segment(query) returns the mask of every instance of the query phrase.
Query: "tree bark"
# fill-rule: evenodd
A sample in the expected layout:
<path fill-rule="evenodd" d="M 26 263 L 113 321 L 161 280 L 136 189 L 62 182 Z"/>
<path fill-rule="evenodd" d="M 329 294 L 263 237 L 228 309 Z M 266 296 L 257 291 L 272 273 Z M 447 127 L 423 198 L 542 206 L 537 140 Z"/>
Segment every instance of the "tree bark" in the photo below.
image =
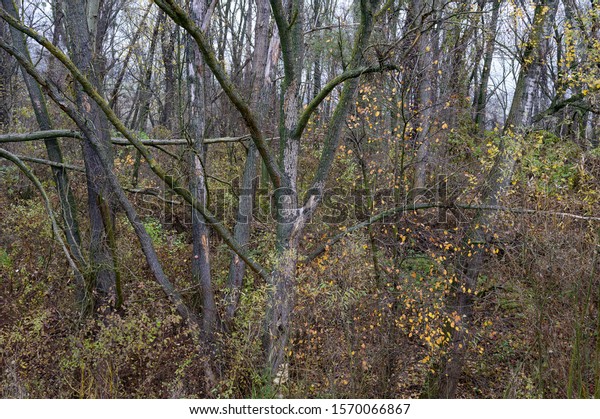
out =
<path fill-rule="evenodd" d="M 485 31 L 485 47 L 483 68 L 479 87 L 474 108 L 475 114 L 474 121 L 481 135 L 484 133 L 486 120 L 487 91 L 491 72 L 496 41 L 496 36 L 500 7 L 500 0 L 492 0 L 492 14 L 489 26 Z"/>
<path fill-rule="evenodd" d="M 251 62 L 252 74 L 250 106 L 258 106 L 263 109 L 268 109 L 267 94 L 268 85 L 265 77 L 268 58 L 270 13 L 268 0 L 256 0 L 257 9 L 254 39 L 254 48 Z M 255 144 L 251 144 L 248 150 L 239 195 L 238 212 L 234 229 L 234 237 L 241 246 L 247 247 L 250 239 L 254 198 L 254 180 L 256 176 L 258 154 Z M 238 306 L 245 273 L 245 264 L 235 252 L 231 252 L 231 259 L 228 280 L 228 301 L 226 309 L 226 324 L 230 327 Z M 266 118 L 266 111 L 259 115 L 260 122 L 264 125 Z"/>
<path fill-rule="evenodd" d="M 433 52 L 438 50 L 436 45 L 437 41 L 436 30 L 432 29 L 421 34 L 418 42 L 416 71 L 417 98 L 418 116 L 418 123 L 415 139 L 416 147 L 415 168 L 411 199 L 418 199 L 426 186 L 427 177 L 430 155 L 430 130 L 433 112 L 433 107 L 437 97 L 437 93 L 434 83 L 436 73 L 434 64 L 437 60 Z M 435 20 L 436 0 L 417 0 L 413 2 L 413 7 L 422 13 L 419 18 L 421 28 L 431 23 L 426 16 L 430 15 Z"/>
<path fill-rule="evenodd" d="M 482 198 L 483 207 L 496 207 L 510 185 L 518 153 L 518 136 L 523 135 L 523 129 L 531 122 L 534 94 L 542 67 L 537 59 L 544 37 L 550 33 L 556 12 L 558 0 L 541 0 L 536 2 L 533 24 L 523 54 L 523 58 L 512 104 L 504 129 L 504 140 L 495 163 L 487 177 Z M 436 396 L 443 398 L 455 398 L 467 352 L 469 332 L 472 322 L 474 297 L 480 272 L 483 266 L 487 231 L 492 231 L 494 217 L 491 211 L 478 210 L 472 221 L 463 246 L 471 255 L 463 254 L 458 263 L 457 269 L 460 274 L 456 289 L 456 299 L 451 309 L 461 319 L 458 325 L 458 330 L 452 328 L 450 344 L 439 372 Z"/>
<path fill-rule="evenodd" d="M 164 27 L 160 32 L 163 63 L 165 75 L 164 78 L 165 82 L 164 87 L 165 91 L 165 95 L 160 115 L 160 124 L 167 128 L 172 133 L 177 125 L 176 120 L 177 115 L 174 111 L 177 105 L 176 100 L 176 91 L 177 87 L 175 54 L 177 27 L 172 24 L 170 20 L 164 20 Z"/>
<path fill-rule="evenodd" d="M 11 89 L 11 83 L 14 64 L 12 57 L 4 51 L 0 51 L 0 132 L 2 132 L 11 125 L 12 104 L 10 91 Z M 9 25 L 1 19 L 0 21 L 0 38 L 8 38 L 9 34 Z"/>
<path fill-rule="evenodd" d="M 306 114 L 301 113 L 300 117 L 291 116 L 292 107 L 290 101 L 294 99 L 294 76 L 297 63 L 289 55 L 294 53 L 292 46 L 294 37 L 286 37 L 283 27 L 282 16 L 273 10 L 281 38 L 282 52 L 284 60 L 285 77 L 289 79 L 282 85 L 283 99 L 280 135 L 288 140 L 281 144 L 282 151 L 281 164 L 284 175 L 284 187 L 275 191 L 275 202 L 277 214 L 276 257 L 275 265 L 269 281 L 270 291 L 266 319 L 265 351 L 267 355 L 266 370 L 268 376 L 272 379 L 285 371 L 287 347 L 291 329 L 291 317 L 295 302 L 295 285 L 299 243 L 304 227 L 319 203 L 322 199 L 326 180 L 330 171 L 346 117 L 353 103 L 359 83 L 359 77 L 346 80 L 326 133 L 325 142 L 317 170 L 312 181 L 308 199 L 302 207 L 298 207 L 298 198 L 296 187 L 298 144 L 306 119 Z M 360 5 L 360 26 L 355 38 L 351 60 L 348 67 L 348 72 L 364 66 L 366 59 L 363 54 L 368 44 L 374 24 L 374 15 L 380 1 L 361 0 Z M 310 104 L 304 112 L 312 109 Z M 301 55 L 296 52 L 294 59 Z M 329 84 L 323 90 L 330 88 Z"/>
<path fill-rule="evenodd" d="M 189 38 L 188 63 L 188 71 L 190 106 L 189 134 L 191 138 L 192 148 L 190 155 L 190 177 L 189 184 L 192 195 L 201 205 L 207 205 L 206 172 L 206 147 L 203 142 L 206 126 L 206 104 L 205 89 L 206 71 L 204 61 L 193 40 Z M 192 234 L 193 242 L 192 275 L 194 283 L 199 283 L 202 296 L 202 331 L 209 342 L 213 341 L 218 318 L 210 270 L 210 248 L 209 244 L 210 230 L 203 215 L 198 210 L 192 209 Z M 191 4 L 191 18 L 197 22 L 202 22 L 206 19 L 207 7 L 205 0 L 193 0 Z"/>
<path fill-rule="evenodd" d="M 98 152 L 91 144 L 91 139 L 86 138 L 82 146 L 87 178 L 88 200 L 88 208 L 91 232 L 90 239 L 90 259 L 92 276 L 96 295 L 95 307 L 113 306 L 117 300 L 117 277 L 115 269 L 115 263 L 108 239 L 108 232 L 115 230 L 105 222 L 114 223 L 113 202 L 113 197 L 106 178 Z M 99 72 L 95 64 L 99 57 L 94 58 L 92 48 L 96 41 L 92 36 L 91 28 L 87 26 L 88 18 L 94 23 L 93 15 L 98 11 L 86 9 L 86 5 L 76 0 L 65 0 L 66 11 L 65 16 L 65 21 L 69 47 L 74 64 L 83 71 L 97 90 L 102 93 L 102 82 L 98 77 Z M 113 152 L 110 140 L 109 123 L 99 107 L 86 96 L 80 85 L 75 86 L 76 103 L 82 115 L 96 127 L 98 137 L 103 151 L 107 156 L 112 169 Z M 102 208 L 106 204 L 110 212 L 109 217 L 103 217 Z"/>
<path fill-rule="evenodd" d="M 69 185 L 69 179 L 65 167 L 53 166 L 52 171 L 59 199 L 67 244 L 76 262 L 82 269 L 86 264 L 81 249 L 81 241 L 77 216 L 77 206 L 71 189 Z M 41 130 L 52 130 L 52 124 L 45 98 L 39 86 L 25 70 L 21 68 L 24 82 L 26 86 L 38 125 Z M 44 142 L 49 160 L 59 165 L 63 164 L 62 151 L 56 138 L 46 138 Z M 24 34 L 11 26 L 12 44 L 18 52 L 31 61 Z M 2 0 L 2 7 L 14 17 L 19 16 L 12 0 Z M 81 304 L 85 304 L 85 286 L 82 278 L 78 278 L 78 298 Z"/>
<path fill-rule="evenodd" d="M 139 97 L 137 118 L 134 122 L 134 130 L 138 130 L 145 131 L 147 121 L 150 111 L 150 104 L 152 97 L 151 87 L 154 63 L 155 52 L 160 28 L 165 19 L 164 13 L 160 13 L 152 32 L 148 54 L 145 61 L 146 65 L 143 78 L 140 82 L 139 87 Z M 132 186 L 137 188 L 141 159 L 141 154 L 136 152 L 132 176 Z"/>

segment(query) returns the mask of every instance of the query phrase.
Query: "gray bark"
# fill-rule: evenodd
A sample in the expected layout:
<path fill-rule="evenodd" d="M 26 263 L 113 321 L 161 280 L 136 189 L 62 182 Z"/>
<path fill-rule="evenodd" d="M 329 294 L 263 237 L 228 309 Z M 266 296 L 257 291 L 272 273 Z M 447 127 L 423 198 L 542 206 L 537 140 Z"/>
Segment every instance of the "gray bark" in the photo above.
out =
<path fill-rule="evenodd" d="M 265 346 L 267 357 L 267 372 L 270 377 L 276 377 L 278 373 L 285 369 L 286 350 L 291 328 L 291 317 L 295 302 L 295 285 L 299 243 L 304 227 L 323 196 L 325 182 L 329 174 L 347 114 L 352 105 L 359 83 L 359 78 L 352 78 L 344 82 L 341 95 L 328 126 L 324 146 L 316 173 L 311 184 L 311 195 L 303 206 L 299 208 L 296 187 L 298 148 L 297 142 L 303 130 L 290 129 L 304 118 L 291 115 L 294 83 L 295 60 L 291 60 L 285 70 L 287 81 L 283 86 L 283 99 L 280 135 L 289 138 L 282 146 L 281 166 L 284 172 L 284 187 L 275 191 L 275 201 L 277 213 L 276 262 L 270 280 L 270 292 L 266 318 Z M 374 14 L 380 1 L 361 0 L 360 5 L 360 26 L 355 38 L 352 57 L 348 67 L 350 71 L 360 67 L 367 61 L 363 54 L 369 41 L 373 27 Z M 275 11 L 275 17 L 281 37 L 282 52 L 285 62 L 291 51 L 290 40 L 282 33 L 281 18 Z"/>
<path fill-rule="evenodd" d="M 279 148 L 280 152 L 279 165 L 282 171 L 281 184 L 275 191 L 276 223 L 276 262 L 269 279 L 269 298 L 265 322 L 264 346 L 267 357 L 266 362 L 267 375 L 273 379 L 284 366 L 285 350 L 289 337 L 292 311 L 294 306 L 296 269 L 297 264 L 299 236 L 302 220 L 296 218 L 298 207 L 298 198 L 296 189 L 300 136 L 296 131 L 299 111 L 301 109 L 300 96 L 301 73 L 304 59 L 303 24 L 304 0 L 289 0 L 286 5 L 274 0 L 271 3 L 281 42 L 281 49 L 284 65 L 284 78 L 281 88 L 280 113 L 279 123 L 280 143 Z"/>
<path fill-rule="evenodd" d="M 238 209 L 234 231 L 234 238 L 242 247 L 247 248 L 250 239 L 252 219 L 254 195 L 254 180 L 256 176 L 257 168 L 257 160 L 258 156 L 255 145 L 251 144 L 248 150 L 239 193 Z M 225 316 L 225 324 L 230 327 L 239 304 L 240 296 L 243 285 L 244 276 L 246 271 L 246 264 L 235 252 L 231 252 L 231 259 L 228 277 L 228 298 Z"/>
<path fill-rule="evenodd" d="M 115 263 L 108 238 L 109 233 L 114 228 L 107 223 L 114 223 L 112 190 L 108 187 L 106 176 L 98 152 L 92 145 L 90 138 L 86 138 L 82 145 L 87 178 L 88 200 L 88 208 L 91 232 L 90 239 L 90 260 L 95 292 L 97 297 L 96 306 L 106 305 L 111 306 L 117 302 L 117 275 L 115 267 Z M 96 67 L 92 47 L 95 42 L 87 25 L 88 15 L 84 4 L 76 0 L 65 0 L 65 21 L 69 47 L 72 59 L 76 66 L 84 72 L 98 91 L 102 93 L 102 82 L 98 75 L 99 71 Z M 94 126 L 102 148 L 112 166 L 113 157 L 108 120 L 98 106 L 86 96 L 81 87 L 75 85 L 76 102 L 80 112 Z M 103 216 L 103 208 L 108 208 L 108 216 Z"/>
<path fill-rule="evenodd" d="M 65 167 L 53 166 L 52 171 L 59 198 L 66 240 L 72 255 L 82 269 L 86 264 L 81 251 L 81 241 L 77 216 L 77 206 L 71 189 L 69 185 L 69 180 Z M 22 67 L 22 76 L 28 92 L 38 125 L 41 130 L 52 130 L 52 124 L 45 99 L 39 86 Z M 44 142 L 49 160 L 59 165 L 63 164 L 62 151 L 56 138 L 46 138 Z M 11 26 L 11 34 L 13 47 L 26 58 L 31 61 L 24 34 Z M 18 16 L 17 11 L 14 7 L 14 3 L 10 0 L 2 0 L 2 7 L 13 16 Z M 78 294 L 80 302 L 84 303 L 85 295 L 85 289 L 82 278 L 78 278 L 79 286 Z"/>
<path fill-rule="evenodd" d="M 10 91 L 14 65 L 14 61 L 10 55 L 3 51 L 0 51 L 0 133 L 9 126 L 11 122 L 12 104 Z M 1 19 L 0 21 L 0 38 L 8 38 L 9 34 L 9 25 Z"/>
<path fill-rule="evenodd" d="M 492 0 L 492 14 L 489 26 L 486 30 L 485 38 L 486 42 L 484 56 L 483 70 L 481 76 L 481 81 L 478 90 L 475 106 L 475 117 L 474 121 L 479 130 L 480 134 L 484 134 L 486 119 L 487 92 L 495 48 L 500 6 L 500 0 Z"/>
<path fill-rule="evenodd" d="M 134 123 L 134 130 L 138 130 L 145 131 L 148 117 L 150 113 L 150 104 L 152 97 L 151 86 L 154 64 L 154 57 L 158 38 L 159 30 L 165 18 L 164 13 L 160 13 L 152 32 L 148 54 L 145 61 L 146 65 L 143 78 L 140 82 L 138 89 L 139 89 L 138 111 L 137 118 Z M 132 186 L 137 188 L 140 167 L 141 163 L 141 154 L 137 151 L 134 165 L 132 179 Z"/>
<path fill-rule="evenodd" d="M 435 33 L 433 29 L 421 34 L 418 42 L 416 71 L 417 71 L 415 83 L 417 84 L 418 128 L 415 140 L 417 149 L 415 163 L 415 170 L 412 188 L 413 192 L 412 198 L 417 198 L 425 187 L 430 156 L 430 130 L 433 111 L 432 107 L 436 101 L 437 95 L 434 83 L 435 78 L 434 63 L 436 59 L 433 52 L 437 50 Z M 413 1 L 413 6 L 416 10 L 421 12 L 421 16 L 418 18 L 422 27 L 431 23 L 426 17 L 436 8 L 436 0 Z M 430 17 L 435 18 L 435 11 Z"/>
<path fill-rule="evenodd" d="M 190 105 L 189 133 L 192 143 L 192 151 L 190 155 L 190 177 L 189 184 L 192 195 L 201 205 L 207 205 L 206 172 L 206 147 L 203 142 L 206 126 L 206 102 L 205 91 L 206 73 L 204 61 L 195 44 L 190 38 L 188 54 L 188 74 Z M 200 285 L 202 297 L 202 328 L 207 340 L 212 341 L 218 318 L 210 270 L 210 247 L 209 243 L 210 231 L 204 216 L 198 210 L 192 209 L 192 231 L 193 243 L 192 274 L 194 282 Z M 202 22 L 206 19 L 207 7 L 205 0 L 193 0 L 191 4 L 191 18 L 197 22 Z"/>
<path fill-rule="evenodd" d="M 164 24 L 165 26 L 160 32 L 163 63 L 165 75 L 164 80 L 165 95 L 159 121 L 162 126 L 166 126 L 172 133 L 176 126 L 176 114 L 174 111 L 177 105 L 176 100 L 176 93 L 177 83 L 176 79 L 175 44 L 177 34 L 175 25 L 172 24 L 170 20 L 165 20 Z"/>
<path fill-rule="evenodd" d="M 268 58 L 269 36 L 269 24 L 270 16 L 268 0 L 256 0 L 257 12 L 254 40 L 254 49 L 251 64 L 253 78 L 250 88 L 251 92 L 250 105 L 254 106 L 258 105 L 265 110 L 268 106 L 267 99 L 268 88 L 265 77 Z M 250 238 L 254 198 L 254 179 L 256 175 L 258 154 L 255 145 L 251 144 L 248 150 L 242 179 L 238 205 L 238 212 L 234 229 L 234 238 L 242 247 L 247 247 Z M 236 310 L 238 306 L 246 268 L 245 264 L 235 252 L 231 252 L 231 259 L 228 280 L 228 303 L 226 309 L 226 324 L 231 325 Z M 261 119 L 263 124 L 267 116 L 263 113 Z"/>

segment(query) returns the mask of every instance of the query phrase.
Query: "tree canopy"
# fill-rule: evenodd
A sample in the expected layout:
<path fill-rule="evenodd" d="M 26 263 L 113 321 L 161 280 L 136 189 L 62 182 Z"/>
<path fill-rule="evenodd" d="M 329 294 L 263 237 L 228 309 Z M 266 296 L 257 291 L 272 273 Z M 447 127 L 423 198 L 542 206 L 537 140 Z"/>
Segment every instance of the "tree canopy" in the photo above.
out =
<path fill-rule="evenodd" d="M 2 397 L 349 397 L 353 398 L 600 397 L 600 293 L 597 256 L 600 237 L 600 3 L 586 0 L 501 1 L 497 0 L 153 0 L 0 0 L 0 363 L 6 373 L 0 379 Z"/>

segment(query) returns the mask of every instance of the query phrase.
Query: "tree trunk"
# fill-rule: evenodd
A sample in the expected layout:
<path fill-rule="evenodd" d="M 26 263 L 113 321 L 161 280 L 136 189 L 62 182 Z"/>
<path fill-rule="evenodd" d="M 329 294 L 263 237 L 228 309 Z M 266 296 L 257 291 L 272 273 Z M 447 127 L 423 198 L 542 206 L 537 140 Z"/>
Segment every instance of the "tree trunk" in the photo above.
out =
<path fill-rule="evenodd" d="M 192 142 L 192 149 L 190 155 L 190 179 L 189 184 L 192 195 L 200 204 L 206 205 L 207 199 L 205 164 L 206 150 L 204 143 L 206 120 L 205 78 L 206 72 L 204 61 L 194 42 L 190 38 L 188 52 L 189 56 L 188 71 L 190 106 L 189 134 Z M 202 296 L 202 321 L 203 333 L 208 341 L 212 343 L 217 323 L 217 312 L 210 270 L 209 228 L 204 217 L 199 211 L 192 209 L 192 231 L 193 243 L 192 274 L 194 283 L 199 283 Z M 194 0 L 191 4 L 191 18 L 196 22 L 202 22 L 206 20 L 207 6 L 204 0 Z"/>
<path fill-rule="evenodd" d="M 52 171 L 59 198 L 67 243 L 75 261 L 79 266 L 81 270 L 85 267 L 86 263 L 81 252 L 81 241 L 77 216 L 77 206 L 70 186 L 66 169 L 58 166 L 53 166 Z M 25 70 L 21 68 L 24 81 L 28 92 L 38 125 L 41 130 L 49 130 L 53 128 L 45 99 L 39 86 Z M 62 151 L 56 138 L 44 140 L 44 142 L 49 160 L 58 164 L 63 164 Z M 31 61 L 24 34 L 11 26 L 11 33 L 13 46 L 18 52 Z M 86 305 L 84 278 L 78 278 L 78 298 L 81 304 Z M 2 7 L 15 18 L 18 14 L 11 0 L 2 0 Z"/>
<path fill-rule="evenodd" d="M 485 35 L 486 43 L 484 57 L 483 70 L 481 76 L 481 81 L 478 90 L 475 106 L 475 116 L 474 121 L 479 130 L 480 135 L 484 133 L 486 120 L 485 116 L 487 101 L 487 92 L 495 48 L 496 36 L 500 6 L 500 0 L 492 0 L 492 14 L 490 23 Z"/>
<path fill-rule="evenodd" d="M 11 120 L 11 111 L 12 107 L 10 89 L 11 91 L 11 83 L 14 65 L 14 61 L 10 55 L 3 51 L 0 51 L 0 133 L 10 126 Z M 9 33 L 8 24 L 2 20 L 0 20 L 0 37 L 8 39 Z"/>
<path fill-rule="evenodd" d="M 177 127 L 175 110 L 177 105 L 176 100 L 176 90 L 177 86 L 176 73 L 175 50 L 176 27 L 169 21 L 164 22 L 165 27 L 160 32 L 163 63 L 165 75 L 164 81 L 165 95 L 159 121 L 161 125 L 167 128 L 172 132 Z"/>
<path fill-rule="evenodd" d="M 252 74 L 250 106 L 258 105 L 264 110 L 268 109 L 265 74 L 268 60 L 270 8 L 268 0 L 256 0 L 257 10 L 254 40 L 254 49 L 251 62 Z M 254 180 L 256 176 L 258 152 L 255 145 L 251 144 L 248 150 L 241 185 L 236 222 L 234 229 L 234 237 L 241 246 L 246 247 L 250 238 L 254 198 Z M 228 279 L 228 287 L 229 297 L 226 312 L 226 324 L 231 325 L 236 310 L 238 305 L 245 272 L 245 264 L 235 252 L 231 252 L 231 260 Z M 259 118 L 264 125 L 267 112 L 263 111 Z"/>
<path fill-rule="evenodd" d="M 146 66 L 143 79 L 140 81 L 139 90 L 139 111 L 137 115 L 137 119 L 134 123 L 134 130 L 138 130 L 145 131 L 147 121 L 150 111 L 150 104 L 152 97 L 151 91 L 152 91 L 151 85 L 154 63 L 154 57 L 160 28 L 165 19 L 164 13 L 160 13 L 152 32 L 150 44 L 146 61 Z M 138 182 L 139 172 L 141 161 L 141 154 L 137 151 L 132 176 L 132 187 L 136 189 Z"/>
<path fill-rule="evenodd" d="M 151 8 L 148 7 L 140 21 L 139 25 L 131 41 L 131 44 L 127 51 L 126 55 L 123 61 L 121 69 L 117 76 L 109 97 L 109 104 L 117 113 L 120 90 L 132 56 L 139 38 L 146 27 L 146 20 Z"/>
<path fill-rule="evenodd" d="M 117 297 L 117 277 L 115 263 L 108 239 L 108 232 L 115 228 L 105 223 L 114 223 L 113 199 L 99 155 L 88 139 L 83 142 L 83 153 L 87 179 L 88 199 L 88 209 L 90 221 L 90 253 L 91 273 L 94 283 L 94 288 L 96 295 L 96 307 L 105 306 L 114 306 L 119 297 Z M 99 58 L 94 59 L 91 47 L 95 42 L 87 25 L 88 19 L 88 13 L 97 13 L 86 9 L 85 4 L 76 0 L 65 0 L 66 9 L 65 18 L 66 27 L 72 59 L 76 66 L 83 71 L 98 91 L 102 93 L 102 82 L 99 78 L 95 63 Z M 113 155 L 108 120 L 96 103 L 91 101 L 85 94 L 79 84 L 75 85 L 76 103 L 80 112 L 88 122 L 95 127 L 101 146 L 112 165 Z M 103 216 L 103 208 L 108 208 L 109 212 L 108 216 Z"/>
<path fill-rule="evenodd" d="M 279 369 L 285 367 L 285 351 L 289 337 L 291 315 L 294 304 L 295 284 L 298 249 L 298 236 L 302 226 L 294 227 L 296 222 L 304 221 L 296 218 L 298 207 L 298 199 L 296 187 L 300 139 L 296 132 L 299 112 L 301 108 L 300 95 L 301 73 L 304 60 L 304 42 L 303 38 L 304 0 L 290 0 L 284 10 L 278 10 L 274 12 L 281 40 L 281 46 L 284 64 L 284 78 L 281 89 L 279 128 L 280 140 L 280 160 L 279 165 L 282 171 L 281 187 L 275 191 L 276 220 L 277 224 L 276 237 L 276 263 L 269 279 L 269 297 L 266 318 L 264 343 L 267 357 L 266 362 L 267 376 L 271 379 L 282 373 Z"/>
<path fill-rule="evenodd" d="M 484 207 L 497 206 L 502 196 L 510 185 L 518 152 L 518 136 L 522 134 L 522 129 L 531 122 L 534 94 L 542 67 L 537 59 L 543 38 L 549 34 L 553 24 L 558 0 L 542 0 L 536 2 L 535 13 L 529 39 L 523 54 L 523 59 L 510 111 L 504 127 L 504 142 L 495 163 L 487 177 L 482 199 Z M 456 290 L 456 299 L 453 307 L 449 307 L 460 319 L 458 330 L 452 329 L 450 345 L 438 375 L 437 397 L 455 398 L 466 356 L 469 332 L 473 316 L 473 296 L 477 288 L 477 282 L 483 263 L 487 231 L 491 231 L 494 217 L 491 212 L 479 209 L 472 222 L 463 247 L 467 249 L 464 253 L 471 252 L 471 256 L 463 254 L 456 269 L 460 274 Z"/>
<path fill-rule="evenodd" d="M 411 199 L 418 199 L 426 186 L 427 175 L 430 156 L 430 130 L 433 112 L 433 107 L 437 97 L 437 93 L 434 84 L 435 75 L 434 64 L 437 59 L 433 55 L 437 49 L 437 37 L 433 28 L 420 36 L 418 43 L 418 51 L 416 68 L 417 72 L 416 76 L 417 90 L 418 122 L 416 137 L 415 141 L 417 149 L 415 164 L 415 171 L 411 194 Z M 425 16 L 432 12 L 431 17 L 435 18 L 436 0 L 430 0 L 422 1 L 418 0 L 413 2 L 413 7 L 422 13 L 419 19 L 422 27 L 431 23 Z"/>
<path fill-rule="evenodd" d="M 297 162 L 299 150 L 298 116 L 292 114 L 296 105 L 298 81 L 294 76 L 301 63 L 302 50 L 299 44 L 302 40 L 301 34 L 282 34 L 282 26 L 277 22 L 281 37 L 283 57 L 288 66 L 285 70 L 286 78 L 282 86 L 283 97 L 280 123 L 281 149 L 281 165 L 283 172 L 283 187 L 275 190 L 275 203 L 277 212 L 276 257 L 275 267 L 270 277 L 270 291 L 266 319 L 265 351 L 267 355 L 266 370 L 268 377 L 272 379 L 285 373 L 287 347 L 291 329 L 291 319 L 295 301 L 296 271 L 298 256 L 298 248 L 303 229 L 323 196 L 326 180 L 331 169 L 341 133 L 359 85 L 359 78 L 352 78 L 344 82 L 341 94 L 328 127 L 325 137 L 325 142 L 318 167 L 311 183 L 311 193 L 303 207 L 298 207 L 298 194 L 296 188 Z M 380 1 L 360 0 L 360 26 L 355 38 L 352 55 L 348 69 L 358 68 L 367 61 L 363 54 L 368 44 L 373 27 L 374 14 Z M 302 22 L 301 17 L 297 15 L 295 22 Z"/>

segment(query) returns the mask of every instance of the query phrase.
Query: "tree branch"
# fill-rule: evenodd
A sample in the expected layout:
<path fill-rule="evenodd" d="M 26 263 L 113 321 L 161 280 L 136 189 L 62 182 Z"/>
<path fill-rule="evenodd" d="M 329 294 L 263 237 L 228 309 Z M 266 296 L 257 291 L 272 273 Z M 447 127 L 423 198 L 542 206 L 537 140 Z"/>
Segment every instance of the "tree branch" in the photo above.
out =
<path fill-rule="evenodd" d="M 54 167 L 58 167 L 58 168 L 71 170 L 85 173 L 85 169 L 81 166 L 77 166 L 64 163 L 59 163 L 52 161 L 44 159 L 26 156 L 20 155 L 14 155 L 22 160 Z"/>
<path fill-rule="evenodd" d="M 0 6 L 0 16 L 11 25 L 30 36 L 64 64 L 73 76 L 81 85 L 90 98 L 96 102 L 116 129 L 131 142 L 145 159 L 153 172 L 169 187 L 202 214 L 209 223 L 229 247 L 257 273 L 263 278 L 267 278 L 268 274 L 264 268 L 250 257 L 248 253 L 237 243 L 231 234 L 219 220 L 194 198 L 186 188 L 180 185 L 178 181 L 161 167 L 146 147 L 124 124 L 116 115 L 107 102 L 75 65 L 62 51 L 42 36 L 9 15 Z M 13 48 L 0 39 L 0 47 L 16 58 L 26 70 L 48 93 L 52 98 L 74 121 L 81 120 L 81 116 L 69 106 L 68 101 L 55 85 L 51 83 L 40 74 L 33 65 Z M 82 123 L 81 130 L 87 127 Z"/>
<path fill-rule="evenodd" d="M 350 79 L 362 76 L 364 74 L 380 72 L 391 70 L 396 70 L 398 66 L 392 65 L 363 67 L 348 70 L 329 81 L 307 106 L 300 116 L 297 127 L 293 135 L 299 138 L 302 134 L 311 116 L 316 110 L 318 107 L 337 86 Z"/>
<path fill-rule="evenodd" d="M 256 116 L 245 100 L 237 87 L 225 72 L 222 66 L 217 59 L 210 43 L 203 32 L 183 9 L 172 0 L 155 0 L 155 3 L 166 13 L 170 16 L 173 21 L 187 31 L 195 41 L 206 63 L 224 91 L 243 119 L 257 148 L 266 167 L 272 182 L 276 189 L 281 186 L 281 172 L 272 155 L 261 131 Z"/>
<path fill-rule="evenodd" d="M 11 133 L 0 136 L 0 143 L 23 142 L 41 140 L 52 138 L 70 138 L 83 139 L 83 135 L 79 131 L 69 130 L 46 130 L 27 133 Z M 139 140 L 141 144 L 151 146 L 178 145 L 186 145 L 190 142 L 186 139 L 144 139 Z M 204 139 L 204 144 L 212 144 L 238 142 L 246 141 L 251 139 L 250 134 L 236 137 L 221 137 Z M 112 137 L 111 142 L 116 145 L 130 146 L 133 145 L 128 139 L 121 137 Z M 265 139 L 270 141 L 279 137 L 275 137 Z"/>
<path fill-rule="evenodd" d="M 61 236 L 61 230 L 57 222 L 53 212 L 52 206 L 43 186 L 39 180 L 27 166 L 22 161 L 19 157 L 0 147 L 0 157 L 8 160 L 15 164 L 31 181 L 35 186 L 37 188 L 43 199 L 45 208 L 47 212 L 51 222 L 53 232 L 56 239 L 59 243 L 76 278 L 81 284 L 82 288 L 84 288 L 84 277 L 72 257 L 66 245 Z"/>
<path fill-rule="evenodd" d="M 286 18 L 283 4 L 281 0 L 269 0 L 271 8 L 280 39 L 281 50 L 284 67 L 284 76 L 286 80 L 293 80 L 295 76 L 295 72 L 291 48 L 290 29 L 290 25 Z"/>
<path fill-rule="evenodd" d="M 585 221 L 595 221 L 600 222 L 600 217 L 590 216 L 586 216 L 563 212 L 504 207 L 505 206 L 467 205 L 457 204 L 425 203 L 420 204 L 398 207 L 385 211 L 373 216 L 366 220 L 351 227 L 327 240 L 326 242 L 320 245 L 303 259 L 303 264 L 308 264 L 338 242 L 352 233 L 362 228 L 367 227 L 387 217 L 411 211 L 415 211 L 434 208 L 443 208 L 447 209 L 456 208 L 472 210 L 489 211 L 498 211 L 522 214 L 538 214 L 556 216 L 570 218 Z"/>
<path fill-rule="evenodd" d="M 303 263 L 308 264 L 324 252 L 330 247 L 338 242 L 350 234 L 362 228 L 367 227 L 386 217 L 389 217 L 398 214 L 410 211 L 414 211 L 433 208 L 442 208 L 446 206 L 436 203 L 432 203 L 428 204 L 419 204 L 415 205 L 398 207 L 385 211 L 373 216 L 366 220 L 351 227 L 331 238 L 324 243 L 320 245 L 308 255 L 304 258 Z"/>
<path fill-rule="evenodd" d="M 579 93 L 561 101 L 553 103 L 548 109 L 535 115 L 532 119 L 534 123 L 538 122 L 545 118 L 554 114 L 569 105 L 574 105 L 583 100 L 586 96 L 590 94 L 588 91 L 586 94 L 582 93 Z M 593 106 L 586 106 L 586 110 L 596 113 L 600 111 L 594 110 Z"/>
<path fill-rule="evenodd" d="M 29 133 L 17 134 L 9 133 L 11 134 L 0 135 L 0 143 L 22 142 L 40 140 L 48 139 L 53 138 L 71 138 L 84 139 L 80 132 L 71 130 L 46 130 L 44 131 L 40 131 Z"/>

